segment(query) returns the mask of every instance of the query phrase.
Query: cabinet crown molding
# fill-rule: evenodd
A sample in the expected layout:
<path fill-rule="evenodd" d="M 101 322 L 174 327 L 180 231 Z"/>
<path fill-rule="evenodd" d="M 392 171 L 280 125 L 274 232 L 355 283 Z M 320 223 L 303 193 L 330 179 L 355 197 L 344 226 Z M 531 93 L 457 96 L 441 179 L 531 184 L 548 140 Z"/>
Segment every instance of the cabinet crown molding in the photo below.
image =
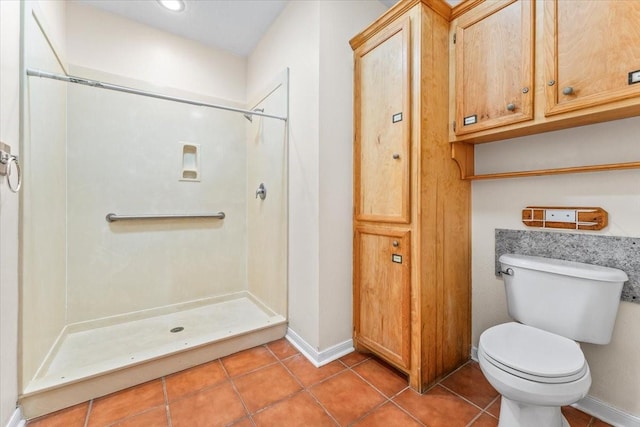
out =
<path fill-rule="evenodd" d="M 406 13 L 410 9 L 419 4 L 423 4 L 450 22 L 452 8 L 445 0 L 401 0 L 368 27 L 349 41 L 351 46 L 354 50 L 363 44 L 379 31 L 384 28 L 390 23 Z"/>

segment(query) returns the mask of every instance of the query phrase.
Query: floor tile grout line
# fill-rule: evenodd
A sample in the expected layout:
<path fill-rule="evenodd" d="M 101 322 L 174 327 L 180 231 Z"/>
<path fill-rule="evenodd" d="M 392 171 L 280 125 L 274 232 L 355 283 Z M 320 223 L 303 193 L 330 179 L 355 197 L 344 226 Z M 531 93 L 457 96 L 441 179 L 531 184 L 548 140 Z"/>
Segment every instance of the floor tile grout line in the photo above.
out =
<path fill-rule="evenodd" d="M 274 356 L 277 360 L 281 361 L 281 362 L 290 358 L 298 355 L 301 354 L 295 347 L 291 346 L 295 349 L 296 353 L 283 358 L 281 358 L 269 347 L 269 343 L 263 345 L 274 355 Z"/>
<path fill-rule="evenodd" d="M 410 387 L 408 385 L 406 386 L 401 390 L 393 395 L 394 396 L 388 397 L 384 392 L 379 389 L 372 383 L 365 378 L 356 371 L 352 369 L 350 369 L 351 371 L 366 383 L 376 390 L 377 391 L 386 398 L 390 400 L 396 397 L 396 396 L 404 391 Z"/>
<path fill-rule="evenodd" d="M 498 417 L 497 417 L 489 412 L 485 410 L 480 414 L 485 414 L 490 417 L 496 420 L 499 420 Z"/>
<path fill-rule="evenodd" d="M 239 397 L 248 416 L 254 424 L 253 416 L 287 399 L 301 392 L 306 390 L 306 388 L 301 382 L 286 366 L 281 359 L 278 358 L 268 346 L 266 343 L 261 346 L 264 347 L 276 358 L 275 362 L 267 364 L 246 373 L 229 379 L 229 381 L 232 385 L 234 391 Z M 279 364 L 293 377 L 300 387 L 300 389 L 276 401 L 272 402 L 268 405 L 253 412 L 250 411 L 242 396 L 237 389 L 234 380 L 274 365 Z M 223 363 L 223 368 L 227 371 Z"/>
<path fill-rule="evenodd" d="M 346 425 L 348 426 L 352 426 L 356 424 L 368 416 L 372 414 L 383 406 L 390 402 L 389 398 L 385 400 L 377 405 L 376 405 L 366 412 L 359 417 L 351 421 Z"/>
<path fill-rule="evenodd" d="M 259 370 L 276 364 L 281 361 L 276 359 L 276 360 L 265 365 L 260 366 L 256 368 L 238 375 L 233 376 L 229 375 L 229 379 L 234 379 L 246 376 L 247 375 L 255 372 Z"/>
<path fill-rule="evenodd" d="M 316 402 L 325 413 L 336 425 L 340 426 L 340 424 L 330 412 L 318 399 L 315 395 L 311 392 L 310 387 L 314 386 L 323 382 L 329 378 L 331 378 L 346 370 L 346 367 L 339 372 L 335 374 L 331 375 L 324 379 L 316 383 L 312 384 L 308 387 L 302 383 L 298 376 L 294 374 L 284 362 L 282 359 L 281 363 L 285 370 L 301 385 L 302 389 L 299 393 L 305 392 Z M 300 352 L 299 354 L 305 357 Z"/>
<path fill-rule="evenodd" d="M 202 392 L 208 391 L 221 386 L 225 384 L 226 382 L 230 382 L 231 380 L 230 378 L 226 378 L 218 382 L 213 384 L 209 384 L 201 388 L 191 390 L 171 400 L 167 399 L 167 404 L 172 404 L 183 400 L 187 398 L 193 397 L 193 396 Z"/>
<path fill-rule="evenodd" d="M 301 383 L 304 388 L 309 390 L 309 392 L 312 387 L 315 387 L 320 384 L 341 374 L 348 370 L 348 368 L 345 364 L 343 369 L 322 379 L 314 383 L 307 386 Z M 289 370 L 287 366 L 285 364 L 285 367 L 297 380 L 298 378 L 293 372 Z M 318 368 L 316 367 L 316 369 L 320 369 Z"/>
<path fill-rule="evenodd" d="M 422 426 L 426 426 L 427 425 L 420 420 L 412 413 L 403 407 L 397 402 L 393 399 L 392 400 L 391 398 L 390 403 L 394 405 L 403 412 L 409 416 L 419 424 Z"/>
<path fill-rule="evenodd" d="M 456 373 L 461 370 L 466 366 L 468 365 L 473 368 L 473 364 L 479 362 L 476 362 L 472 359 L 470 359 L 458 367 L 454 370 L 450 372 L 445 376 L 440 379 L 440 381 L 444 381 L 445 380 L 449 377 L 454 375 Z"/>
<path fill-rule="evenodd" d="M 307 388 L 305 386 L 302 382 L 288 367 L 282 360 L 279 360 L 279 361 L 281 365 L 285 370 L 287 372 L 291 375 L 296 382 L 300 385 L 303 390 Z"/>
<path fill-rule="evenodd" d="M 165 406 L 165 412 L 167 419 L 167 423 L 168 427 L 172 427 L 172 421 L 170 407 L 168 403 Z"/>
<path fill-rule="evenodd" d="M 159 405 L 153 406 L 141 411 L 133 413 L 125 417 L 114 420 L 105 425 L 104 427 L 111 427 L 119 425 L 123 422 L 139 416 L 147 413 L 151 412 L 160 408 L 166 408 L 166 404 L 161 404 L 163 405 Z"/>
<path fill-rule="evenodd" d="M 408 410 L 404 408 L 398 403 L 394 399 L 407 390 L 412 390 L 408 384 L 402 389 L 389 397 L 372 383 L 357 372 L 354 368 L 361 365 L 370 360 L 376 360 L 372 357 L 368 357 L 368 358 L 352 365 L 346 367 L 366 383 L 377 391 L 383 396 L 385 397 L 386 401 L 375 407 L 350 424 L 352 424 L 361 420 L 368 416 L 381 407 L 388 403 L 391 403 L 408 415 L 420 425 L 425 427 L 425 424 L 418 419 Z M 432 389 L 438 385 L 444 380 L 444 378 L 435 383 L 425 391 L 425 393 Z M 482 408 L 480 413 L 478 416 L 482 413 Z M 458 397 L 457 392 L 455 397 Z M 417 393 L 423 395 L 424 393 Z M 461 368 L 460 366 L 456 371 Z"/>
<path fill-rule="evenodd" d="M 485 411 L 481 411 L 465 425 L 467 426 L 465 427 L 470 427 L 481 417 L 484 412 Z"/>
<path fill-rule="evenodd" d="M 307 392 L 331 419 L 339 426 L 341 426 L 340 422 L 336 419 L 326 407 L 322 404 L 311 390 L 311 388 L 323 383 L 345 372 L 350 370 L 363 380 L 364 379 L 343 362 L 341 359 L 335 359 L 343 365 L 343 369 L 313 384 L 309 385 L 309 387 L 305 386 L 299 378 L 287 367 L 281 359 L 281 362 L 284 368 L 299 382 L 302 387 L 301 392 Z M 386 400 L 369 411 L 364 414 L 364 415 L 348 424 L 349 425 L 353 424 L 379 407 L 387 403 L 389 399 L 387 396 L 365 380 L 366 383 L 380 393 Z M 355 366 L 365 362 L 368 358 L 352 366 Z M 315 367 L 318 369 L 321 367 Z"/>
<path fill-rule="evenodd" d="M 287 368 L 282 361 L 278 360 L 278 362 L 293 378 L 297 382 L 300 387 L 300 389 L 271 403 L 264 407 L 259 409 L 254 412 L 250 412 L 247 406 L 245 405 L 248 414 L 252 417 L 257 414 L 271 407 L 288 399 L 305 390 L 304 385 L 298 380 L 296 376 L 290 373 Z M 259 369 L 257 369 L 253 372 L 275 365 L 275 363 L 266 365 Z M 235 387 L 235 384 L 232 380 L 233 386 L 236 391 L 239 396 L 240 394 Z M 240 376 L 236 378 L 240 378 Z"/>
<path fill-rule="evenodd" d="M 170 400 L 168 396 L 168 391 L 166 398 L 167 405 L 178 402 L 202 392 L 207 391 L 220 386 L 231 380 L 221 363 L 220 364 L 222 367 L 225 377 L 216 383 L 208 384 L 206 386 L 196 389 L 191 389 L 183 394 L 175 398 Z M 178 372 L 178 373 L 190 370 L 197 367 L 202 365 L 198 365 Z M 216 359 L 210 362 L 206 362 L 205 364 L 211 363 L 216 361 L 220 359 Z M 176 374 L 171 374 L 167 376 L 172 376 Z M 166 378 L 165 376 L 161 378 Z"/>
<path fill-rule="evenodd" d="M 347 425 L 352 425 L 360 421 L 388 403 L 393 403 L 392 399 L 399 395 L 401 393 L 408 388 L 408 385 L 401 390 L 390 397 L 388 396 L 356 371 L 352 368 L 359 366 L 372 359 L 370 357 L 360 362 L 349 366 L 348 365 L 346 370 L 350 371 L 354 374 L 364 382 L 371 387 L 381 395 L 383 396 L 385 400 L 379 404 L 375 406 L 358 418 Z M 412 415 L 411 417 L 415 419 Z"/>
<path fill-rule="evenodd" d="M 358 366 L 370 360 L 373 360 L 372 356 L 368 356 L 366 359 L 359 361 L 350 365 L 348 365 L 340 359 L 337 359 L 342 363 L 346 366 L 346 367 L 350 369 L 354 367 Z"/>
<path fill-rule="evenodd" d="M 342 374 L 346 371 L 348 371 L 348 368 L 345 367 L 345 369 L 330 375 L 317 382 L 308 386 L 309 389 L 313 387 L 315 387 L 341 374 Z"/>
<path fill-rule="evenodd" d="M 335 417 L 331 413 L 318 399 L 309 389 L 305 388 L 305 390 L 311 397 L 320 407 L 337 426 L 341 425 Z"/>
<path fill-rule="evenodd" d="M 91 399 L 88 403 L 87 413 L 85 417 L 84 427 L 88 427 L 89 423 L 89 419 L 93 404 L 93 399 Z"/>
<path fill-rule="evenodd" d="M 306 390 L 305 386 L 301 382 L 296 376 L 291 373 L 284 363 L 276 356 L 266 344 L 262 345 L 276 357 L 276 362 L 268 364 L 242 375 L 232 378 L 228 378 L 234 390 L 239 397 L 249 417 L 254 425 L 253 416 L 258 414 L 296 395 L 297 394 Z M 253 372 L 256 372 L 262 369 L 278 364 L 278 363 L 290 374 L 300 387 L 300 389 L 271 403 L 268 405 L 253 412 L 250 411 L 236 387 L 234 380 L 236 378 L 240 378 Z"/>
<path fill-rule="evenodd" d="M 439 382 L 434 386 L 439 386 L 450 392 L 455 395 L 455 396 L 460 398 L 466 402 L 472 405 L 478 409 L 482 412 L 484 412 L 485 408 L 483 408 L 471 401 L 467 398 L 458 393 L 451 389 L 443 385 Z M 496 399 L 494 399 L 486 406 L 488 407 Z"/>
<path fill-rule="evenodd" d="M 248 408 L 242 396 L 237 389 L 237 388 L 234 382 L 230 379 L 229 378 L 229 382 L 234 392 L 240 401 L 244 409 L 247 416 L 251 416 L 251 413 Z"/>
<path fill-rule="evenodd" d="M 165 412 L 167 419 L 167 423 L 168 427 L 172 427 L 172 422 L 170 409 L 168 395 L 166 381 L 166 376 L 162 376 L 162 382 L 163 390 L 165 401 Z"/>
<path fill-rule="evenodd" d="M 488 407 L 489 408 L 502 397 L 501 396 L 499 393 L 487 406 L 483 411 L 487 413 L 491 416 L 495 418 L 498 418 L 498 416 L 496 416 L 488 412 Z"/>

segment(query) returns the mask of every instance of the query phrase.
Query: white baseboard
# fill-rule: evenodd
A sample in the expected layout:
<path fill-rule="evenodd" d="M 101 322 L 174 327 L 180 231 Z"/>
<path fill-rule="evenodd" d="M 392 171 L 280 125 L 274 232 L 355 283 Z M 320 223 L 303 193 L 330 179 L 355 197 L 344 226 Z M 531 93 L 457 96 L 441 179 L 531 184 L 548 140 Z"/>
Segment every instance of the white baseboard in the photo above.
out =
<path fill-rule="evenodd" d="M 629 414 L 611 406 L 589 395 L 571 406 L 574 407 L 614 426 L 619 427 L 640 427 L 640 417 Z"/>
<path fill-rule="evenodd" d="M 612 425 L 618 427 L 640 427 L 640 417 L 629 414 L 611 406 L 610 405 L 591 396 L 587 395 L 586 397 L 571 406 L 572 406 L 588 414 Z M 471 358 L 476 361 L 478 361 L 477 355 L 478 347 L 473 346 L 471 350 Z"/>
<path fill-rule="evenodd" d="M 6 427 L 23 427 L 26 425 L 26 421 L 23 419 L 21 409 L 20 407 L 17 407 L 6 425 Z"/>
<path fill-rule="evenodd" d="M 340 358 L 341 357 L 354 351 L 353 342 L 351 339 L 348 340 L 322 351 L 318 351 L 308 344 L 305 340 L 288 327 L 285 338 L 295 347 L 316 367 L 320 367 Z"/>
<path fill-rule="evenodd" d="M 478 349 L 476 346 L 472 346 L 471 351 L 471 356 L 470 354 L 471 359 L 477 362 L 478 362 Z"/>

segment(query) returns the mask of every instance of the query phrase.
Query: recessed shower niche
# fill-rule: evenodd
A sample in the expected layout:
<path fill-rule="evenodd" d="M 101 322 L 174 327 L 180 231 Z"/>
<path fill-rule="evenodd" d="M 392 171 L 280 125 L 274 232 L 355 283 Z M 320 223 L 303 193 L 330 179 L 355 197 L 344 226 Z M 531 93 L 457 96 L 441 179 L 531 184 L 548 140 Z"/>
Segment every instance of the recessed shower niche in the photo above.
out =
<path fill-rule="evenodd" d="M 180 180 L 183 181 L 200 181 L 200 144 L 196 144 L 184 142 L 179 143 L 181 150 L 181 157 Z"/>

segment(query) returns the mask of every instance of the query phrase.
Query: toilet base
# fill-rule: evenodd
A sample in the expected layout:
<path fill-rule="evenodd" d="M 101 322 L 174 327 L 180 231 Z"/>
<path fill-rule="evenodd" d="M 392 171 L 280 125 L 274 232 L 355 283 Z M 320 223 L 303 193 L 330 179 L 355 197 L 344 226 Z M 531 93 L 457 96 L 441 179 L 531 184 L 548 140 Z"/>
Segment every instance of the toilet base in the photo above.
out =
<path fill-rule="evenodd" d="M 542 426 L 549 427 L 571 427 L 561 412 L 561 408 L 557 407 L 530 405 L 508 399 L 502 396 L 498 427 L 538 427 Z"/>

